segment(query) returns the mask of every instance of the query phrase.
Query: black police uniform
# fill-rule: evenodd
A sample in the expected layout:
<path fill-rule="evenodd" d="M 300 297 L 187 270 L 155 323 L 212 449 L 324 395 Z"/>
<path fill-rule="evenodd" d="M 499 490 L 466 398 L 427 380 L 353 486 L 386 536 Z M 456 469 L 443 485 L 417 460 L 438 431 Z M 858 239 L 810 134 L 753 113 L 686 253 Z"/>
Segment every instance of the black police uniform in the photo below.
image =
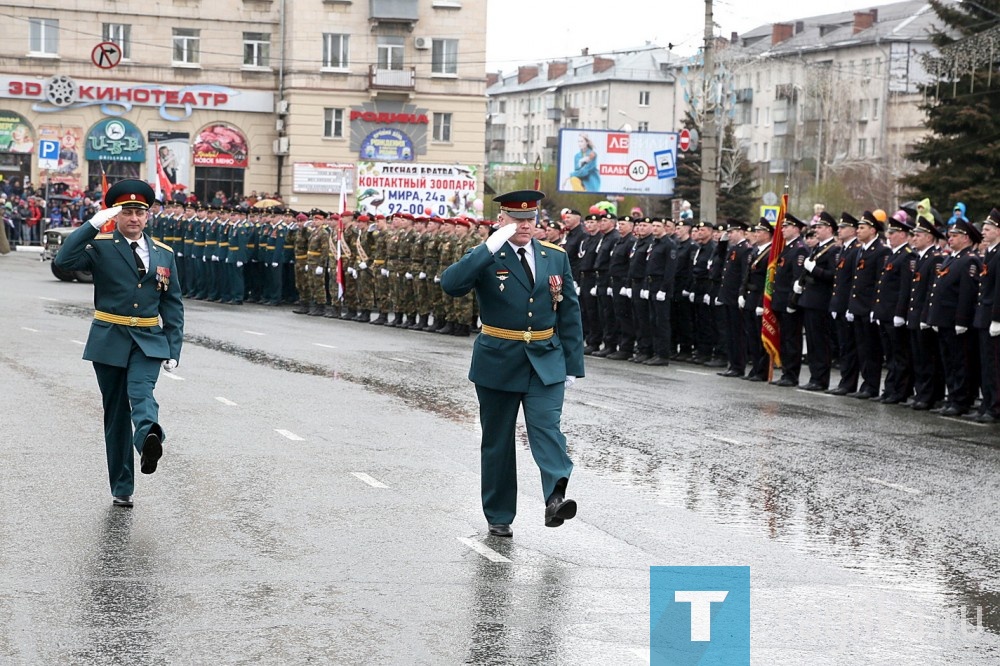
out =
<path fill-rule="evenodd" d="M 811 378 L 805 387 L 811 390 L 824 390 L 829 388 L 834 339 L 834 321 L 829 312 L 838 260 L 838 247 L 832 238 L 813 248 L 808 257 L 815 263 L 811 272 L 805 269 L 800 279 L 802 293 L 798 299 L 798 306 L 803 312 L 803 321 L 808 351 L 808 364 Z"/>

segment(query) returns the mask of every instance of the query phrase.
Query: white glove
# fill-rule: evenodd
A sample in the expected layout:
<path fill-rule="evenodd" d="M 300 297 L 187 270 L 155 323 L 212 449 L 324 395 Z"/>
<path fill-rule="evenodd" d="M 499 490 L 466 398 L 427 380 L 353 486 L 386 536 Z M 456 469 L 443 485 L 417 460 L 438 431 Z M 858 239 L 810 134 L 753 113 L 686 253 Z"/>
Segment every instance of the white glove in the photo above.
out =
<path fill-rule="evenodd" d="M 876 320 L 874 313 L 875 312 L 871 312 L 870 315 L 870 323 L 877 323 Z"/>
<path fill-rule="evenodd" d="M 414 276 L 413 275 L 412 273 L 408 272 L 407 271 L 404 275 L 405 279 L 410 280 L 412 280 Z"/>
<path fill-rule="evenodd" d="M 920 330 L 928 330 L 930 327 L 927 323 L 923 322 L 920 322 L 919 325 Z"/>
<path fill-rule="evenodd" d="M 740 295 L 738 298 L 738 305 L 740 309 L 744 309 L 746 304 L 746 300 L 744 296 Z"/>
<path fill-rule="evenodd" d="M 648 300 L 650 293 L 651 292 L 647 289 L 644 289 L 640 290 L 640 298 L 644 300 Z"/>
<path fill-rule="evenodd" d="M 383 277 L 389 277 L 390 273 L 389 273 L 388 269 L 384 268 L 383 267 L 380 271 L 380 272 Z"/>
<path fill-rule="evenodd" d="M 244 263 L 244 262 L 237 260 L 236 263 L 236 267 L 239 268 L 243 267 Z"/>
<path fill-rule="evenodd" d="M 801 294 L 805 291 L 798 280 L 796 280 L 793 284 L 793 292 L 797 294 Z"/>
<path fill-rule="evenodd" d="M 905 325 L 905 318 L 898 316 L 893 316 L 893 326 L 898 328 Z"/>
<path fill-rule="evenodd" d="M 177 257 L 182 258 L 184 257 L 184 254 L 180 252 L 176 253 L 176 255 Z"/>
<path fill-rule="evenodd" d="M 434 280 L 434 283 L 440 283 L 440 276 L 438 276 L 436 275 L 433 280 Z"/>
<path fill-rule="evenodd" d="M 418 277 L 420 280 L 424 280 L 428 277 L 427 276 L 426 272 L 420 272 L 418 276 Z"/>
<path fill-rule="evenodd" d="M 350 266 L 347 270 L 348 275 L 349 275 L 356 278 L 357 276 L 355 270 L 351 267 Z"/>
<path fill-rule="evenodd" d="M 310 271 L 310 267 L 308 264 L 304 266 L 304 272 L 308 273 Z"/>
<path fill-rule="evenodd" d="M 689 292 L 688 295 L 689 301 L 692 303 L 694 303 L 695 299 L 695 295 L 693 292 Z"/>
<path fill-rule="evenodd" d="M 989 331 L 989 336 L 994 337 L 1000 336 L 1000 322 L 994 321 L 990 323 Z"/>
<path fill-rule="evenodd" d="M 763 307 L 756 307 L 755 310 L 755 315 L 759 317 L 763 316 L 764 312 L 764 311 Z"/>
<path fill-rule="evenodd" d="M 686 290 L 682 290 L 681 294 L 683 298 L 688 298 L 691 296 L 691 292 L 690 292 Z"/>
<path fill-rule="evenodd" d="M 624 291 L 626 291 L 625 295 L 629 298 L 631 299 L 632 297 L 632 288 L 628 288 Z"/>
<path fill-rule="evenodd" d="M 834 320 L 836 320 L 838 316 L 838 313 L 836 312 L 831 312 L 831 315 Z"/>
<path fill-rule="evenodd" d="M 962 326 L 957 326 L 956 324 L 955 331 L 957 335 L 961 335 L 965 334 L 968 330 L 968 327 Z"/>
<path fill-rule="evenodd" d="M 271 265 L 272 268 L 276 268 L 280 265 L 278 263 L 274 262 L 272 262 Z"/>
<path fill-rule="evenodd" d="M 853 322 L 855 318 L 853 313 L 852 313 L 848 311 L 848 312 L 845 313 L 845 320 L 848 322 Z"/>
<path fill-rule="evenodd" d="M 568 388 L 572 387 L 575 382 L 577 377 L 571 375 L 567 375 L 564 381 L 564 388 Z"/>
<path fill-rule="evenodd" d="M 361 270 L 365 270 L 367 269 L 367 265 L 366 262 L 360 262 L 358 266 L 359 269 Z"/>
<path fill-rule="evenodd" d="M 96 212 L 94 216 L 90 218 L 89 222 L 95 229 L 100 230 L 103 225 L 121 212 L 122 208 L 121 206 L 116 206 Z"/>
<path fill-rule="evenodd" d="M 597 293 L 597 289 L 596 286 L 590 289 L 589 294 L 596 297 Z"/>
<path fill-rule="evenodd" d="M 702 299 L 703 304 L 707 306 L 711 304 L 711 298 L 709 294 L 705 294 Z"/>
<path fill-rule="evenodd" d="M 581 289 L 579 285 L 576 285 L 576 292 L 579 297 L 581 294 Z"/>
<path fill-rule="evenodd" d="M 932 326 L 931 329 L 936 333 L 939 331 L 938 326 Z"/>
<path fill-rule="evenodd" d="M 796 312 L 796 308 L 789 306 L 785 308 L 787 313 L 791 314 Z"/>
<path fill-rule="evenodd" d="M 495 253 L 517 232 L 517 224 L 512 223 L 502 226 L 486 239 L 485 244 L 491 253 Z"/>
<path fill-rule="evenodd" d="M 803 263 L 803 266 L 806 271 L 811 273 L 814 269 L 816 265 L 816 261 L 811 258 L 806 258 Z"/>
<path fill-rule="evenodd" d="M 218 256 L 219 255 L 211 255 L 211 259 L 213 262 L 217 262 L 220 260 Z"/>
<path fill-rule="evenodd" d="M 162 369 L 168 372 L 171 372 L 177 367 L 178 363 L 175 359 L 172 359 L 162 361 Z"/>
<path fill-rule="evenodd" d="M 606 290 L 606 295 L 609 296 L 613 296 L 613 289 L 610 287 L 609 286 Z"/>
<path fill-rule="evenodd" d="M 663 291 L 658 291 L 655 295 L 656 300 L 660 302 L 664 302 L 666 299 L 666 293 Z"/>
<path fill-rule="evenodd" d="M 203 256 L 202 259 L 203 262 L 207 262 L 208 261 L 207 257 Z"/>
<path fill-rule="evenodd" d="M 715 306 L 719 306 L 723 305 L 720 298 L 718 297 L 717 296 L 714 300 L 714 304 Z"/>
<path fill-rule="evenodd" d="M 623 296 L 627 296 L 627 291 L 628 291 L 626 287 L 622 287 L 619 291 L 619 295 Z"/>
<path fill-rule="evenodd" d="M 315 274 L 318 276 L 323 274 L 325 269 L 321 266 L 317 266 L 315 270 Z"/>

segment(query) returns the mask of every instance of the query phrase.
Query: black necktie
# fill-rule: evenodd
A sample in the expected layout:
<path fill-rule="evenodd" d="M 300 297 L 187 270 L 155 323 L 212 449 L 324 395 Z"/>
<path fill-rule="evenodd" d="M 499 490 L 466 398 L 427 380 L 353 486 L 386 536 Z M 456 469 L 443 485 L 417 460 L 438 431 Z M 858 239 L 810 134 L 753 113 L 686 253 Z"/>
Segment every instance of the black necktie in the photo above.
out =
<path fill-rule="evenodd" d="M 525 248 L 521 247 L 517 251 L 520 256 L 520 261 L 528 280 L 529 285 L 533 290 L 534 282 L 533 274 L 527 259 Z"/>
<path fill-rule="evenodd" d="M 137 269 L 139 274 L 140 278 L 144 277 L 146 270 L 141 258 L 137 251 L 138 244 L 136 241 L 132 241 L 130 244 L 132 250 L 135 263 Z"/>

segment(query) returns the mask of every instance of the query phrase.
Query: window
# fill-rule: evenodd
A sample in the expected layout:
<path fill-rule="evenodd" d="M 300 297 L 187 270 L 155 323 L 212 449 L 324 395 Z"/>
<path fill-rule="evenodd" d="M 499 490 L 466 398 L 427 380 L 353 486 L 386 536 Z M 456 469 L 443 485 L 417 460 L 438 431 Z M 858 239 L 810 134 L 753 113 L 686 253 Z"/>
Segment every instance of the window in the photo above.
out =
<path fill-rule="evenodd" d="M 650 106 L 650 91 L 639 91 L 639 106 Z"/>
<path fill-rule="evenodd" d="M 768 153 L 769 144 L 766 142 L 763 143 L 762 152 L 762 161 L 767 161 L 769 160 Z"/>
<path fill-rule="evenodd" d="M 431 71 L 435 74 L 449 74 L 453 75 L 457 74 L 458 48 L 458 39 L 432 39 L 432 48 Z"/>
<path fill-rule="evenodd" d="M 865 99 L 861 99 L 859 102 L 859 121 L 868 121 L 868 108 L 869 100 Z"/>
<path fill-rule="evenodd" d="M 879 113 L 879 98 L 873 98 L 872 103 L 872 119 L 877 121 Z"/>
<path fill-rule="evenodd" d="M 324 138 L 343 138 L 344 134 L 344 110 L 339 108 L 324 108 L 324 121 L 323 134 Z"/>
<path fill-rule="evenodd" d="M 758 71 L 755 75 L 755 92 L 759 92 L 760 90 L 761 85 L 760 74 Z"/>
<path fill-rule="evenodd" d="M 433 133 L 432 137 L 434 141 L 447 142 L 451 142 L 451 135 L 452 113 L 433 113 Z"/>
<path fill-rule="evenodd" d="M 267 33 L 253 33 L 245 32 L 243 35 L 243 62 L 244 66 L 253 67 L 269 67 L 270 35 Z"/>
<path fill-rule="evenodd" d="M 602 108 L 606 108 L 608 103 L 608 90 L 601 90 L 601 97 L 600 104 Z"/>
<path fill-rule="evenodd" d="M 102 31 L 102 37 L 103 41 L 112 42 L 118 45 L 121 49 L 123 59 L 127 60 L 131 58 L 130 49 L 130 25 L 126 24 L 104 23 Z"/>
<path fill-rule="evenodd" d="M 58 55 L 58 20 L 51 19 L 29 18 L 30 53 Z"/>
<path fill-rule="evenodd" d="M 506 111 L 506 100 L 500 100 L 498 105 L 498 109 L 499 113 L 505 113 Z"/>
<path fill-rule="evenodd" d="M 176 64 L 198 64 L 200 61 L 200 31 L 197 29 L 179 28 L 173 28 L 173 62 Z"/>
<path fill-rule="evenodd" d="M 770 118 L 770 108 L 768 107 L 766 108 L 765 109 L 765 126 L 769 126 L 771 121 Z"/>
<path fill-rule="evenodd" d="M 760 108 L 758 107 L 756 108 L 755 109 L 755 116 L 754 125 L 757 126 L 760 124 Z"/>
<path fill-rule="evenodd" d="M 867 152 L 867 138 L 858 138 L 858 156 L 862 157 L 866 156 Z"/>
<path fill-rule="evenodd" d="M 377 48 L 377 66 L 379 69 L 398 70 L 402 70 L 403 66 L 404 46 L 404 38 L 392 36 L 380 36 Z"/>
<path fill-rule="evenodd" d="M 648 132 L 649 130 L 649 122 L 647 121 L 639 121 L 638 124 L 638 132 Z"/>
<path fill-rule="evenodd" d="M 754 162 L 758 161 L 758 144 L 754 143 L 752 148 L 751 157 L 751 161 Z"/>
<path fill-rule="evenodd" d="M 345 68 L 349 67 L 349 35 L 345 34 L 323 33 L 323 53 L 322 68 Z"/>
<path fill-rule="evenodd" d="M 882 58 L 875 58 L 875 76 L 882 76 Z"/>

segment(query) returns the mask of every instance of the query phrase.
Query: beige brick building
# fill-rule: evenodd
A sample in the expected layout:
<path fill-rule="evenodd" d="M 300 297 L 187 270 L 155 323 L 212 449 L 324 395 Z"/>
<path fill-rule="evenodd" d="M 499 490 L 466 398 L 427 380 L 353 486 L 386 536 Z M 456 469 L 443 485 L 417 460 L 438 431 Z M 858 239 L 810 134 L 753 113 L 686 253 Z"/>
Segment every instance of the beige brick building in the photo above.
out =
<path fill-rule="evenodd" d="M 153 4 L 122 0 L 111 3 L 89 0 L 67 4 L 13 0 L 0 30 L 0 174 L 41 184 L 47 180 L 81 188 L 100 182 L 101 165 L 112 179 L 131 175 L 153 181 L 158 146 L 166 176 L 204 200 L 220 189 L 228 196 L 254 192 L 280 193 L 293 208 L 335 207 L 343 173 L 352 191 L 359 172 L 378 175 L 391 163 L 408 164 L 412 174 L 449 165 L 465 176 L 465 190 L 475 175 L 475 192 L 457 191 L 448 196 L 401 197 L 442 213 L 468 207 L 481 190 L 484 136 L 486 3 L 478 0 L 171 0 Z M 389 206 L 398 192 L 368 192 L 367 207 Z M 60 155 L 40 163 L 39 149 L 44 141 L 60 141 Z M 101 60 L 101 42 L 114 42 Z"/>

